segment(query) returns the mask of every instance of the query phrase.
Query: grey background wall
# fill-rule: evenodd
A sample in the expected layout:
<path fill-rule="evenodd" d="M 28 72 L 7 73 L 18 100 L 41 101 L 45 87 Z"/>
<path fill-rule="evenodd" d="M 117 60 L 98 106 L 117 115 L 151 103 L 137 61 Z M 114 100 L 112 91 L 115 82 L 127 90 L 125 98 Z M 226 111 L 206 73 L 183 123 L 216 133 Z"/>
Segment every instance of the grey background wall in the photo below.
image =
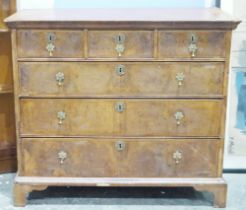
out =
<path fill-rule="evenodd" d="M 222 9 L 226 11 L 242 21 L 242 22 L 239 26 L 233 33 L 231 56 L 230 81 L 229 84 L 228 110 L 227 125 L 226 145 L 225 156 L 225 168 L 246 169 L 246 0 L 221 0 L 221 5 Z"/>

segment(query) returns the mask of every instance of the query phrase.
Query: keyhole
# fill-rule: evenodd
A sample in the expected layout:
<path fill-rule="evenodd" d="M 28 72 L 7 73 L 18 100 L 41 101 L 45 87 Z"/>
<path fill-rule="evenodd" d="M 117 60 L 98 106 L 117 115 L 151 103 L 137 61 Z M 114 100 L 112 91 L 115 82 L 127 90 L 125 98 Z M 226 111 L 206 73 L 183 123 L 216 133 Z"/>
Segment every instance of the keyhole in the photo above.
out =
<path fill-rule="evenodd" d="M 196 37 L 193 33 L 191 36 L 191 43 L 195 43 L 196 41 Z"/>
<path fill-rule="evenodd" d="M 116 73 L 120 76 L 124 75 L 125 73 L 125 67 L 122 65 L 120 65 L 116 67 Z"/>
<path fill-rule="evenodd" d="M 117 35 L 116 34 L 115 40 L 117 43 L 118 44 L 122 44 L 125 40 L 125 36 L 121 34 Z"/>
<path fill-rule="evenodd" d="M 53 41 L 53 37 L 52 34 L 49 34 L 48 37 L 48 42 L 52 43 L 51 42 Z"/>
<path fill-rule="evenodd" d="M 116 111 L 120 113 L 124 111 L 124 104 L 120 103 L 117 103 L 115 106 Z"/>
<path fill-rule="evenodd" d="M 52 33 L 48 33 L 47 37 L 47 41 L 50 43 L 53 43 L 51 42 L 55 40 L 55 35 Z"/>
<path fill-rule="evenodd" d="M 124 142 L 117 142 L 116 145 L 115 145 L 117 150 L 119 151 L 123 151 L 125 149 L 125 145 Z"/>
<path fill-rule="evenodd" d="M 55 41 L 55 34 L 53 33 L 48 33 L 47 37 L 47 41 L 50 43 L 53 43 L 51 42 Z"/>

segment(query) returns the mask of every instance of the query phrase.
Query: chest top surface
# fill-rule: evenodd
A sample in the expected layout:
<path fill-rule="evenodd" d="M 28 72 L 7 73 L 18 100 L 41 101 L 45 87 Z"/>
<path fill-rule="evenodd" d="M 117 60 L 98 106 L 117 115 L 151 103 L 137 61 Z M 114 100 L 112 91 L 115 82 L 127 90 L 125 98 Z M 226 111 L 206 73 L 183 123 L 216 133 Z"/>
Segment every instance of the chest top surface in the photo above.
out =
<path fill-rule="evenodd" d="M 154 29 L 152 28 L 167 29 L 177 28 L 186 29 L 192 28 L 217 29 L 234 29 L 240 21 L 235 19 L 229 15 L 216 8 L 202 9 L 135 9 L 123 9 L 118 8 L 114 9 L 76 9 L 36 10 L 27 10 L 18 12 L 5 20 L 7 24 L 10 28 L 45 28 L 49 27 L 58 28 L 112 28 L 139 28 Z"/>

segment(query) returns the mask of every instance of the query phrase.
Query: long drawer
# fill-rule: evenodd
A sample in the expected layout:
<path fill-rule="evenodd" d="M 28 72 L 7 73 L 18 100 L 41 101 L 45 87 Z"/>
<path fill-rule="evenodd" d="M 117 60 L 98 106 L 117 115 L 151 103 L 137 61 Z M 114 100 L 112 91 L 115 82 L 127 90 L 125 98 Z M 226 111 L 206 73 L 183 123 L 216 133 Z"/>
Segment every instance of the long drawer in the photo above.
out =
<path fill-rule="evenodd" d="M 22 139 L 21 144 L 21 154 L 22 162 L 20 172 L 20 176 L 35 176 L 58 177 L 214 177 L 218 176 L 218 169 L 220 157 L 222 149 L 222 141 L 218 140 L 195 140 L 188 139 L 184 140 L 154 139 L 71 139 L 67 138 L 57 139 L 33 139 Z"/>
<path fill-rule="evenodd" d="M 220 62 L 182 62 L 178 63 L 172 62 L 158 62 L 156 63 L 146 62 L 82 62 L 78 63 L 72 62 L 19 62 L 20 76 L 20 86 L 21 96 L 40 96 L 65 97 L 69 96 L 86 97 L 205 97 L 207 96 L 214 97 L 223 96 L 224 63 Z"/>
<path fill-rule="evenodd" d="M 223 111 L 223 100 L 188 100 L 140 99 L 50 99 L 23 99 L 20 101 L 21 115 L 21 126 L 20 132 L 22 136 L 86 136 L 84 135 L 118 136 L 176 136 L 180 137 L 185 136 L 220 136 L 221 115 Z"/>

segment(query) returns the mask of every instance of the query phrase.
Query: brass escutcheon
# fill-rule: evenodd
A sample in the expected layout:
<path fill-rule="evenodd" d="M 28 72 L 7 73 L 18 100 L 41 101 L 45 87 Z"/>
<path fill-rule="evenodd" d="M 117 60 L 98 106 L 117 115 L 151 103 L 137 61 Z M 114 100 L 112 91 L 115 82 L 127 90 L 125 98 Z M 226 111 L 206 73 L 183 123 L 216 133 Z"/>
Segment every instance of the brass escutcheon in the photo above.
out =
<path fill-rule="evenodd" d="M 115 40 L 117 44 L 123 44 L 125 41 L 125 35 L 123 34 L 119 34 L 115 36 Z"/>
<path fill-rule="evenodd" d="M 126 146 L 125 142 L 121 141 L 117 141 L 115 144 L 116 149 L 119 151 L 123 151 L 124 150 Z"/>
<path fill-rule="evenodd" d="M 47 42 L 49 43 L 54 42 L 56 38 L 54 33 L 50 32 L 47 34 Z"/>
<path fill-rule="evenodd" d="M 116 72 L 119 76 L 123 76 L 125 73 L 125 66 L 123 65 L 118 65 L 116 68 Z"/>
<path fill-rule="evenodd" d="M 125 104 L 122 102 L 117 102 L 115 105 L 115 110 L 120 113 L 124 111 L 125 109 Z"/>

